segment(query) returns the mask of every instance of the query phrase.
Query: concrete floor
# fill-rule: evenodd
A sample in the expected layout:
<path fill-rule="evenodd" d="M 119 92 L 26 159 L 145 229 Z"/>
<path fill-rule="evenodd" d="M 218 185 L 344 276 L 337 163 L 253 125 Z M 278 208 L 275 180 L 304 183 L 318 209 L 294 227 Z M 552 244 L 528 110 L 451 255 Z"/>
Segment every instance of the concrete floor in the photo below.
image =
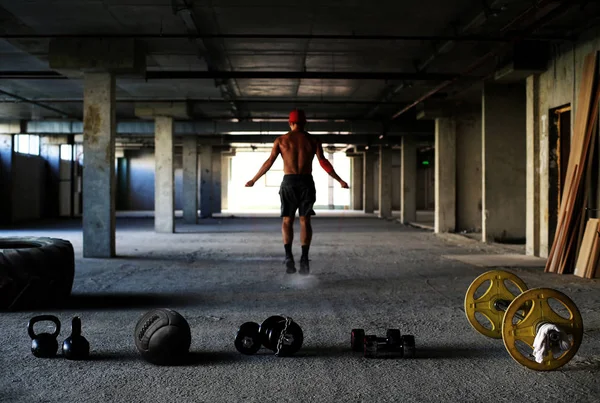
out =
<path fill-rule="evenodd" d="M 25 325 L 34 312 L 2 313 L 0 331 L 0 402 L 151 402 L 315 401 L 500 402 L 597 401 L 600 394 L 600 282 L 544 273 L 542 268 L 510 268 L 532 287 L 553 287 L 566 293 L 579 305 L 586 328 L 583 344 L 574 359 L 559 371 L 544 373 L 528 370 L 511 359 L 500 340 L 489 339 L 472 330 L 462 310 L 465 291 L 474 278 L 488 269 L 446 258 L 450 255 L 507 253 L 508 248 L 483 244 L 456 235 L 437 236 L 428 231 L 400 225 L 394 219 L 317 217 L 311 257 L 312 275 L 306 278 L 284 274 L 279 218 L 233 218 L 208 219 L 195 226 L 178 224 L 178 234 L 154 234 L 152 219 L 118 219 L 117 259 L 82 259 L 82 239 L 80 223 L 71 221 L 0 231 L 0 236 L 32 235 L 68 238 L 76 249 L 77 270 L 72 300 L 66 309 L 42 311 L 58 315 L 65 325 L 59 340 L 68 336 L 70 317 L 81 315 L 84 334 L 91 343 L 93 360 L 75 363 L 64 359 L 38 359 L 32 356 Z M 151 307 L 175 308 L 187 318 L 192 330 L 192 363 L 176 367 L 156 367 L 141 360 L 133 344 L 133 332 L 137 319 Z M 264 349 L 254 356 L 242 356 L 232 345 L 238 325 L 246 321 L 261 321 L 271 314 L 289 314 L 304 328 L 305 344 L 295 358 L 277 358 Z M 366 359 L 348 349 L 351 328 L 359 326 L 383 336 L 387 327 L 398 327 L 404 333 L 416 335 L 417 359 Z M 293 247 L 299 258 L 299 237 Z"/>

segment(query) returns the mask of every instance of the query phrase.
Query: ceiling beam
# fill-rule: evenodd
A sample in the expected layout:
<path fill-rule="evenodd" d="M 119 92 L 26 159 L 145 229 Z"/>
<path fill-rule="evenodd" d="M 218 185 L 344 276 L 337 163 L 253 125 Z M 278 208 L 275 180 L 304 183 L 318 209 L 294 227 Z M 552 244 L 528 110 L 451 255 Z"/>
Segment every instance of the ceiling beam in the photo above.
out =
<path fill-rule="evenodd" d="M 460 75 L 450 80 L 445 81 L 427 93 L 417 99 L 394 114 L 391 118 L 392 121 L 397 118 L 422 102 L 428 99 L 442 90 L 456 83 L 461 78 L 466 77 L 482 66 L 491 59 L 499 55 L 508 45 L 504 44 L 499 48 L 493 49 L 475 61 Z M 533 22 L 523 29 L 520 36 L 512 39 L 511 44 L 515 44 L 523 41 L 526 36 L 534 32 L 556 18 L 564 13 L 576 4 L 575 0 L 568 0 L 561 3 Z M 553 5 L 557 1 L 553 0 L 540 0 L 526 10 L 508 23 L 503 29 L 520 23 L 534 16 L 539 14 L 540 9 Z"/>
<path fill-rule="evenodd" d="M 385 139 L 380 139 L 376 136 L 364 135 L 333 135 L 315 135 L 313 136 L 324 144 L 348 144 L 365 146 L 386 145 L 384 146 L 400 145 L 403 136 L 398 135 L 386 137 Z M 228 145 L 236 143 L 252 144 L 256 145 L 265 144 L 272 144 L 278 136 L 276 135 L 205 135 L 203 136 L 198 136 L 198 140 L 199 144 L 212 145 Z M 134 141 L 145 144 L 148 147 L 154 147 L 154 140 L 148 135 L 125 135 L 116 140 L 125 145 L 130 141 Z M 427 140 L 431 141 L 433 138 L 433 134 L 429 135 L 424 135 L 419 137 L 420 140 Z M 176 138 L 173 143 L 178 147 L 179 143 Z M 77 140 L 81 141 L 81 136 L 77 136 Z"/>
<path fill-rule="evenodd" d="M 65 38 L 119 38 L 142 39 L 239 39 L 247 40 L 249 39 L 266 40 L 322 40 L 345 41 L 435 41 L 472 42 L 510 42 L 512 37 L 508 34 L 503 36 L 483 35 L 382 35 L 322 34 L 219 34 L 197 33 L 192 32 L 188 34 L 177 34 L 163 33 L 149 34 L 129 33 L 67 34 L 0 34 L 0 39 L 42 39 Z M 545 41 L 570 41 L 574 39 L 569 36 L 532 36 L 527 39 Z"/>
<path fill-rule="evenodd" d="M 240 103 L 273 104 L 292 104 L 300 106 L 305 105 L 373 105 L 378 104 L 378 101 L 364 100 L 358 100 L 354 99 L 348 100 L 320 99 L 299 99 L 291 98 L 287 99 L 279 98 L 268 98 L 264 99 L 258 98 L 237 98 L 236 101 Z M 165 99 L 161 98 L 117 98 L 116 103 L 134 103 L 138 102 L 151 103 L 178 102 L 188 102 L 202 104 L 228 103 L 230 101 L 223 99 L 197 98 L 169 98 Z M 38 102 L 57 103 L 82 103 L 84 98 L 30 98 Z M 407 104 L 406 102 L 392 102 L 387 105 L 402 106 Z M 13 103 L 16 101 L 12 98 L 6 99 L 0 98 L 0 102 L 6 102 Z"/>
<path fill-rule="evenodd" d="M 415 80 L 432 81 L 447 80 L 455 78 L 456 74 L 432 73 L 382 72 L 362 72 L 340 71 L 336 72 L 326 71 L 213 71 L 147 71 L 144 78 L 148 80 L 189 79 L 262 79 L 320 79 L 343 80 Z M 57 72 L 51 71 L 0 71 L 0 80 L 16 79 L 21 80 L 36 79 L 70 79 Z"/>
<path fill-rule="evenodd" d="M 175 121 L 174 126 L 174 135 L 232 135 L 236 136 L 243 134 L 270 135 L 283 134 L 290 130 L 287 122 L 259 122 L 189 121 Z M 308 131 L 315 134 L 324 133 L 344 135 L 353 134 L 363 134 L 378 137 L 384 130 L 384 123 L 371 121 L 352 121 L 348 122 L 309 122 Z M 28 134 L 78 134 L 83 133 L 83 123 L 79 121 L 42 120 L 44 121 L 26 121 L 26 128 Z M 399 135 L 428 135 L 434 133 L 434 123 L 430 121 L 409 121 L 385 126 L 386 136 Z M 122 121 L 117 123 L 116 133 L 127 135 L 154 135 L 155 126 L 153 121 L 136 120 L 138 121 Z"/>
<path fill-rule="evenodd" d="M 186 27 L 188 36 L 188 40 L 193 40 L 196 44 L 200 58 L 205 60 L 209 70 L 214 70 L 223 69 L 224 64 L 231 69 L 228 59 L 221 56 L 219 51 L 208 39 L 193 35 L 203 35 L 204 25 L 199 22 L 193 8 L 193 3 L 188 0 L 171 0 L 173 13 L 179 16 Z M 215 80 L 215 84 L 220 90 L 222 97 L 229 101 L 232 113 L 236 117 L 242 119 L 242 113 L 240 106 L 236 101 L 237 93 L 236 94 L 237 85 L 231 78 L 209 77 Z"/>

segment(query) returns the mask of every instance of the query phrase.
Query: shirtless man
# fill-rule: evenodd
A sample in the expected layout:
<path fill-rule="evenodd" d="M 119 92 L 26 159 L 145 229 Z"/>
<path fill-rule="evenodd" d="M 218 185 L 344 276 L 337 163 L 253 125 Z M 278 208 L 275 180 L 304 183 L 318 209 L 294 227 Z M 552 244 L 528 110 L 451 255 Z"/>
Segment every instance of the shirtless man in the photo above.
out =
<path fill-rule="evenodd" d="M 299 274 L 309 274 L 309 263 L 308 254 L 312 236 L 311 216 L 315 214 L 313 207 L 316 200 L 316 190 L 312 175 L 312 164 L 315 154 L 324 170 L 332 177 L 338 181 L 343 188 L 348 188 L 348 184 L 338 176 L 329 161 L 325 158 L 321 142 L 305 131 L 306 119 L 304 111 L 300 110 L 293 110 L 289 116 L 289 124 L 291 131 L 275 140 L 271 153 L 254 178 L 246 183 L 246 187 L 250 187 L 270 169 L 281 152 L 284 164 L 284 177 L 279 190 L 281 203 L 282 233 L 285 252 L 285 259 L 286 273 L 295 273 L 296 269 L 291 248 L 294 234 L 293 227 L 296 211 L 298 209 L 301 228 L 300 232 L 302 251 Z"/>

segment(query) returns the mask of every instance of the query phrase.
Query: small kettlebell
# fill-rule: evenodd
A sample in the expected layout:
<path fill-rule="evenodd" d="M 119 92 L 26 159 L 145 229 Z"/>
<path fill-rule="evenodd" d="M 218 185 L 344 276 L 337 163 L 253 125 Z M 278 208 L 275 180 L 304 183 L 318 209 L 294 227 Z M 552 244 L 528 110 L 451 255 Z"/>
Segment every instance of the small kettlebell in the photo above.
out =
<path fill-rule="evenodd" d="M 74 317 L 72 320 L 72 331 L 70 336 L 66 339 L 64 341 L 62 345 L 62 352 L 65 358 L 72 360 L 79 360 L 86 359 L 89 355 L 89 348 L 90 350 L 89 342 L 81 334 L 81 321 L 79 317 Z"/>
<path fill-rule="evenodd" d="M 58 343 L 57 338 L 60 332 L 61 326 L 59 319 L 52 315 L 40 315 L 31 318 L 28 324 L 28 333 L 32 341 L 32 346 L 31 348 L 33 355 L 39 358 L 50 358 L 56 355 L 58 348 Z M 55 323 L 55 331 L 52 333 L 44 333 L 36 334 L 33 328 L 35 324 L 44 321 L 49 321 Z"/>

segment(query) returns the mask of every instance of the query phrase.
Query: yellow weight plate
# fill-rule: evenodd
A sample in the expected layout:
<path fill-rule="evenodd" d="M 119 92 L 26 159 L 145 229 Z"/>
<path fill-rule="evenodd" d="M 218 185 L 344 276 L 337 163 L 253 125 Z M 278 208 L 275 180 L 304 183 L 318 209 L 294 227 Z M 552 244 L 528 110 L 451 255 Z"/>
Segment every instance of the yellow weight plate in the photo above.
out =
<path fill-rule="evenodd" d="M 482 334 L 489 337 L 498 339 L 502 338 L 502 330 L 501 326 L 504 315 L 504 311 L 496 309 L 494 305 L 495 301 L 500 300 L 512 301 L 516 296 L 507 287 L 505 282 L 513 283 L 517 287 L 521 293 L 527 290 L 526 284 L 517 276 L 509 272 L 498 270 L 493 270 L 482 274 L 475 279 L 469 287 L 465 296 L 464 307 L 467 318 L 472 327 Z M 487 282 L 490 282 L 487 290 L 480 296 L 475 299 L 475 294 L 480 287 Z M 488 328 L 481 323 L 476 316 L 477 312 L 489 321 Z"/>
<path fill-rule="evenodd" d="M 569 362 L 579 349 L 583 335 L 583 322 L 578 308 L 570 298 L 561 292 L 547 288 L 536 288 L 525 292 L 513 300 L 506 312 L 503 322 L 502 333 L 505 346 L 512 358 L 521 364 L 531 369 L 540 371 L 555 370 Z M 537 327 L 545 323 L 552 323 L 567 333 L 571 347 L 567 350 L 555 354 L 549 351 L 542 363 L 537 363 L 533 357 L 533 345 L 537 332 Z M 529 306 L 522 319 L 515 321 L 515 314 L 520 311 L 523 305 Z M 560 307 L 560 312 L 556 312 L 556 307 Z M 553 307 L 549 304 L 554 299 Z"/>

